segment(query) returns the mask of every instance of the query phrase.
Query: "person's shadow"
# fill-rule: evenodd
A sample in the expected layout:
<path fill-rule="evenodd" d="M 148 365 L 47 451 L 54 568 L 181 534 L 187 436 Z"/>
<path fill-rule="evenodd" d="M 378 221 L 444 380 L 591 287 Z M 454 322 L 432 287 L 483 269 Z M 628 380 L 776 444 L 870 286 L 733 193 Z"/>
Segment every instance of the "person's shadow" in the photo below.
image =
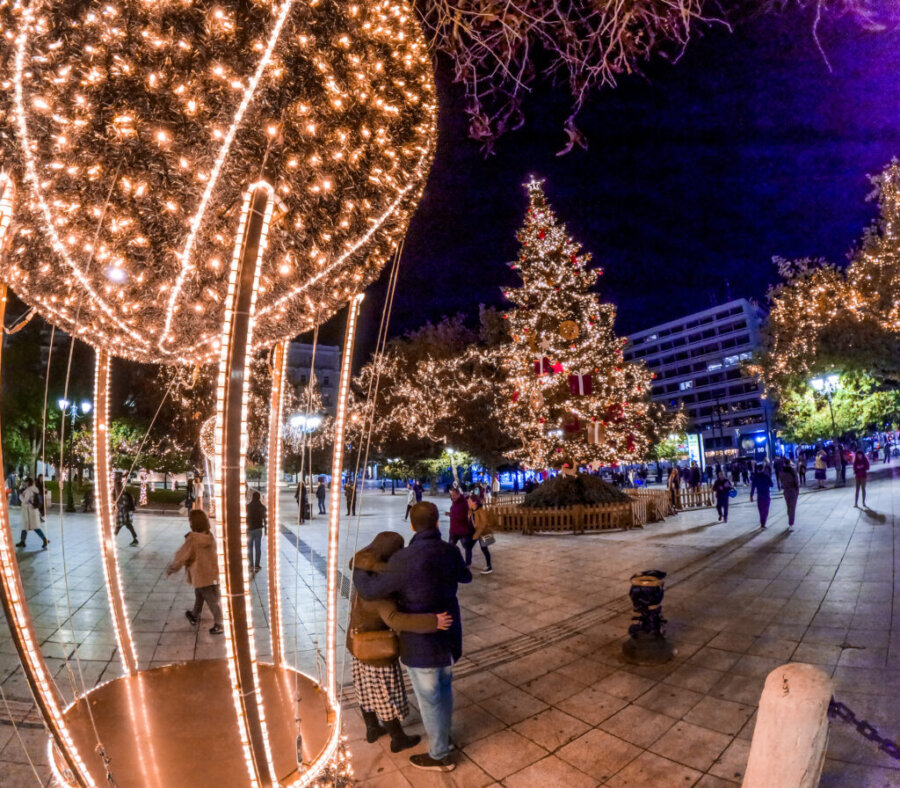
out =
<path fill-rule="evenodd" d="M 886 523 L 887 519 L 886 515 L 869 508 L 868 506 L 864 506 L 862 511 L 866 519 L 874 523 L 881 524 Z"/>

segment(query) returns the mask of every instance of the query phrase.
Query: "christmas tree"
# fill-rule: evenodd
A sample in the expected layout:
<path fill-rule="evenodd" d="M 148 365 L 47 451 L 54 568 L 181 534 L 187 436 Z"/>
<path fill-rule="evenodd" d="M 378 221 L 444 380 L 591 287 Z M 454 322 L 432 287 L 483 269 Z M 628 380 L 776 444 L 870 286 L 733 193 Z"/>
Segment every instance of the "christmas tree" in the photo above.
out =
<path fill-rule="evenodd" d="M 533 468 L 561 467 L 567 463 L 572 467 L 594 461 L 605 464 L 642 460 L 648 449 L 649 388 L 652 375 L 643 364 L 625 363 L 621 350 L 625 341 L 614 333 L 615 308 L 591 291 L 601 272 L 589 266 L 591 258 L 569 236 L 547 202 L 540 180 L 527 183 L 530 203 L 524 224 L 517 236 L 522 248 L 513 266 L 523 281 L 522 287 L 503 292 L 516 307 L 507 314 L 511 341 L 503 348 L 509 383 L 504 415 L 507 429 L 521 441 L 521 448 L 510 454 Z"/>

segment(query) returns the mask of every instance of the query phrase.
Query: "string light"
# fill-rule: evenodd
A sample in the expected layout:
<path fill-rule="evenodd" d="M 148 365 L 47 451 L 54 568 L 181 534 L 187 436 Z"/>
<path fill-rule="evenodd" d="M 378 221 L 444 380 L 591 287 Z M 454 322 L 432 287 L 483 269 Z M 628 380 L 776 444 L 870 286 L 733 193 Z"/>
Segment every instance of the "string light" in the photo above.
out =
<path fill-rule="evenodd" d="M 279 540 L 280 536 L 280 489 L 278 483 L 282 460 L 283 384 L 287 362 L 286 342 L 279 342 L 274 348 L 272 360 L 272 377 L 269 415 L 267 488 L 269 525 L 267 539 L 269 620 L 273 662 L 277 668 L 284 663 L 284 636 L 283 613 L 281 603 L 281 568 Z"/>
<path fill-rule="evenodd" d="M 109 459 L 109 430 L 110 356 L 105 350 L 98 350 L 96 356 L 94 390 L 94 409 L 93 454 L 95 462 L 97 522 L 105 584 L 112 614 L 112 621 L 119 654 L 126 675 L 133 675 L 138 670 L 138 659 L 131 631 L 118 558 L 116 534 L 116 501 L 113 495 L 112 484 L 113 469 Z"/>
<path fill-rule="evenodd" d="M 239 26 L 234 3 L 193 0 L 160 8 L 139 0 L 116 0 L 102 5 L 83 4 L 74 11 L 49 3 L 9 4 L 0 18 L 0 30 L 9 45 L 0 52 L 0 158 L 9 163 L 13 180 L 24 185 L 12 244 L 0 275 L 51 321 L 89 343 L 135 360 L 174 363 L 211 361 L 217 357 L 227 275 L 220 262 L 235 231 L 237 206 L 250 169 L 260 167 L 278 195 L 278 216 L 270 231 L 276 254 L 262 261 L 254 348 L 264 348 L 310 328 L 315 315 L 324 320 L 374 279 L 397 243 L 422 192 L 435 144 L 436 102 L 428 50 L 408 0 L 378 0 L 368 5 L 283 2 L 241 5 Z M 47 260 L 59 261 L 66 275 L 46 276 Z"/>
<path fill-rule="evenodd" d="M 231 341 L 222 342 L 217 391 L 215 487 L 217 519 L 216 532 L 223 549 L 219 564 L 220 586 L 228 591 L 221 598 L 226 653 L 239 732 L 251 787 L 258 788 L 260 771 L 272 775 L 274 771 L 258 675 L 247 552 L 246 521 L 245 506 L 236 506 L 239 516 L 237 522 L 229 522 L 229 532 L 238 534 L 238 559 L 235 563 L 239 567 L 241 595 L 233 593 L 236 578 L 231 577 L 230 548 L 225 528 L 227 495 L 243 497 L 246 473 L 248 384 L 245 372 L 247 358 L 231 359 Z M 254 328 L 254 311 L 260 273 L 259 261 L 263 258 L 267 244 L 267 232 L 273 209 L 273 187 L 263 180 L 252 185 L 245 193 L 228 281 L 222 336 L 231 339 L 237 304 L 238 279 L 245 265 L 253 271 L 250 301 L 247 312 L 246 346 L 251 345 Z M 232 364 L 235 360 L 239 365 L 241 386 L 238 482 L 237 489 L 226 488 L 226 473 L 232 470 L 226 452 L 229 447 L 225 437 L 226 391 L 232 378 Z M 267 196 L 254 258 L 243 261 L 251 212 L 257 192 L 264 192 Z M 233 599 L 243 605 L 245 630 L 240 637 L 249 654 L 249 676 L 243 676 L 235 651 L 236 631 L 232 615 Z M 253 737 L 247 714 L 247 704 L 253 703 L 263 749 L 264 764 L 259 762 L 252 744 Z"/>
<path fill-rule="evenodd" d="M 352 367 L 352 359 L 358 313 L 364 295 L 358 294 L 349 304 L 335 414 L 329 513 L 328 518 L 328 542 L 326 576 L 326 690 L 332 706 L 339 711 L 340 705 L 337 696 L 336 670 L 337 654 L 338 576 L 338 556 L 341 501 L 341 480 L 343 468 L 344 442 Z M 335 724 L 339 727 L 339 718 Z"/>

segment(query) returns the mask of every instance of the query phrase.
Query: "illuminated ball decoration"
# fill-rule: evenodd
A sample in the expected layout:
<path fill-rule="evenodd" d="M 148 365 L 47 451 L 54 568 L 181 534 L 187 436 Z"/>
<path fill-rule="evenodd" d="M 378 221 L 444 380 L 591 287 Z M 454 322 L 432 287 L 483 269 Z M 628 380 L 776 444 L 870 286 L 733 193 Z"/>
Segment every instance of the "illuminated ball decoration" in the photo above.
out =
<path fill-rule="evenodd" d="M 398 242 L 423 189 L 435 142 L 436 99 L 427 47 L 407 0 L 360 3 L 349 0 L 224 0 L 109 0 L 69 4 L 37 0 L 28 4 L 0 4 L 0 166 L 10 168 L 19 187 L 14 232 L 0 277 L 52 322 L 85 341 L 141 362 L 205 362 L 216 356 L 243 192 L 261 177 L 273 184 L 276 201 L 262 264 L 253 339 L 257 349 L 291 337 L 324 320 L 374 279 Z"/>

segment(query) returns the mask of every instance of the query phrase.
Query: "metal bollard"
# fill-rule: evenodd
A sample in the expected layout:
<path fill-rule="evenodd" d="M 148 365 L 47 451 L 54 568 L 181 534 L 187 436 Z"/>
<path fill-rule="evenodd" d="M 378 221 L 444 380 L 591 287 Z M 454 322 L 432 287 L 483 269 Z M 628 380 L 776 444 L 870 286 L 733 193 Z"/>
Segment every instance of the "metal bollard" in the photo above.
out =
<path fill-rule="evenodd" d="M 662 603 L 664 595 L 664 579 L 668 573 L 658 570 L 647 570 L 632 576 L 629 594 L 635 615 L 631 618 L 634 623 L 629 627 L 629 639 L 622 644 L 623 655 L 628 662 L 641 665 L 656 665 L 669 661 L 673 656 L 674 650 L 671 644 L 665 639 L 664 629 L 666 621 L 662 614 Z"/>

